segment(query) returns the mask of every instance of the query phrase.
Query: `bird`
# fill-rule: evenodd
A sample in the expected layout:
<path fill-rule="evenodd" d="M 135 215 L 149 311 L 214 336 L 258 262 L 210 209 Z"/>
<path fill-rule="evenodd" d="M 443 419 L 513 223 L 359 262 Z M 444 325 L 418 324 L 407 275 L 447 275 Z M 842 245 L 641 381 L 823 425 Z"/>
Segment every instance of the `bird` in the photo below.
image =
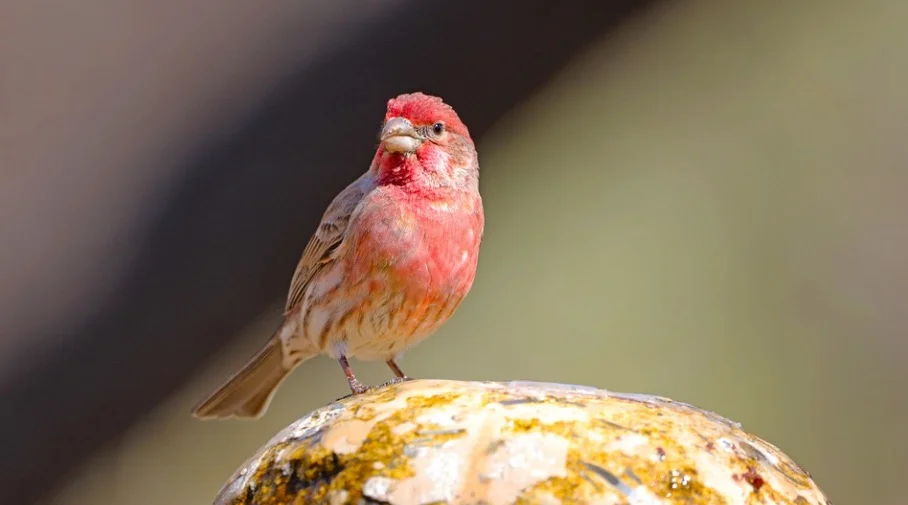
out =
<path fill-rule="evenodd" d="M 355 376 L 348 359 L 385 362 L 395 376 L 389 384 L 410 380 L 397 363 L 402 353 L 427 338 L 451 318 L 472 287 L 476 274 L 485 220 L 479 186 L 479 164 L 477 151 L 468 129 L 453 108 L 438 97 L 418 92 L 400 94 L 388 100 L 374 155 L 368 169 L 332 199 L 303 252 L 291 280 L 281 323 L 264 346 L 209 396 L 195 406 L 191 414 L 198 419 L 261 418 L 279 386 L 298 365 L 318 355 L 330 356 L 340 364 L 353 396 L 369 390 Z"/>

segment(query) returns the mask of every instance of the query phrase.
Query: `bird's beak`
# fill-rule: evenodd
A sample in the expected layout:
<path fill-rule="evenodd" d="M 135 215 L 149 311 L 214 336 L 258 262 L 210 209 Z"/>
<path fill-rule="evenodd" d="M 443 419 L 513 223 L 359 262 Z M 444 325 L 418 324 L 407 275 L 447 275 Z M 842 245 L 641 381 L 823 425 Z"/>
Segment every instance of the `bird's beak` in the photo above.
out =
<path fill-rule="evenodd" d="M 412 153 L 417 149 L 423 140 L 409 120 L 401 117 L 395 117 L 386 122 L 380 134 L 380 139 L 386 151 L 400 153 Z"/>

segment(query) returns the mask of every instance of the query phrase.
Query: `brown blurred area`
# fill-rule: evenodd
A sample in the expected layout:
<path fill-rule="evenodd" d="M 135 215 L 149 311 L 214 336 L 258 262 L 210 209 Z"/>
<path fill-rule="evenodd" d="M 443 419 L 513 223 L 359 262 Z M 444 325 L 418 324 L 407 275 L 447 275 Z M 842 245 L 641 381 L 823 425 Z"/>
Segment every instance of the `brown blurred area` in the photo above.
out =
<path fill-rule="evenodd" d="M 0 369 L 1 497 L 20 503 L 206 503 L 243 460 L 290 420 L 345 393 L 341 372 L 326 358 L 307 363 L 282 387 L 267 417 L 257 422 L 201 423 L 188 417 L 190 406 L 243 360 L 273 330 L 295 261 L 328 200 L 367 165 L 386 98 L 415 88 L 439 94 L 455 106 L 478 139 L 488 225 L 474 291 L 442 332 L 409 353 L 403 367 L 412 376 L 465 379 L 523 379 L 580 383 L 620 391 L 660 394 L 717 411 L 771 442 L 804 466 L 835 503 L 903 504 L 899 478 L 908 472 L 906 372 L 908 317 L 908 144 L 907 4 L 882 0 L 781 2 L 689 0 L 628 7 L 636 2 L 525 3 L 519 12 L 509 3 L 340 2 L 165 2 L 122 5 L 102 0 L 32 3 L 17 0 L 0 6 Z M 370 383 L 387 379 L 381 365 L 353 363 Z"/>

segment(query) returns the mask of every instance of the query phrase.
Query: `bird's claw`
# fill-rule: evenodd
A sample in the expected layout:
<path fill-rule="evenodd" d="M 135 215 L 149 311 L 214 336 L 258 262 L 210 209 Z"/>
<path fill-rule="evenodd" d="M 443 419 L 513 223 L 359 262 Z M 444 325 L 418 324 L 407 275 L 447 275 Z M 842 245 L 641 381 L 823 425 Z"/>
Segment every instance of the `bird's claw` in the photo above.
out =
<path fill-rule="evenodd" d="M 379 388 L 381 388 L 393 385 L 400 384 L 404 382 L 410 381 L 414 380 L 412 378 L 406 376 L 402 377 L 395 377 L 388 381 L 380 385 Z"/>

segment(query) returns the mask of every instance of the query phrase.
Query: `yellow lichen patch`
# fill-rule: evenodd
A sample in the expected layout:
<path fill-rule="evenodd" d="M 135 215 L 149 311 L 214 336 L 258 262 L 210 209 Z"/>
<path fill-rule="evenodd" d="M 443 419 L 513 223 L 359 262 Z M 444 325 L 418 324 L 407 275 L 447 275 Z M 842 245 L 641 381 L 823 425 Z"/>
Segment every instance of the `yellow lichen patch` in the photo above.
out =
<path fill-rule="evenodd" d="M 353 416 L 357 419 L 363 421 L 368 421 L 372 420 L 376 416 L 376 412 L 375 408 L 371 405 L 367 404 L 361 404 L 354 407 L 353 410 Z"/>
<path fill-rule="evenodd" d="M 449 392 L 441 394 L 419 395 L 410 396 L 406 399 L 407 409 L 422 410 L 429 409 L 449 404 L 463 396 L 459 394 Z"/>
<path fill-rule="evenodd" d="M 562 421 L 549 423 L 543 423 L 537 419 L 533 418 L 507 418 L 507 422 L 503 430 L 505 433 L 510 432 L 519 434 L 533 431 L 537 431 L 548 434 L 553 434 L 569 438 L 573 435 L 575 423 Z"/>
<path fill-rule="evenodd" d="M 299 503 L 319 503 L 324 501 L 329 494 L 335 491 L 345 491 L 348 497 L 357 500 L 361 483 L 373 475 L 381 475 L 396 478 L 404 477 L 412 473 L 406 464 L 405 459 L 400 457 L 401 449 L 407 442 L 405 438 L 393 436 L 387 423 L 379 423 L 374 426 L 357 452 L 346 454 L 339 454 L 320 445 L 302 445 L 281 455 L 282 465 L 266 464 L 250 479 L 249 492 L 239 497 L 237 502 L 245 505 L 258 504 L 265 505 L 294 503 L 294 500 L 303 500 Z M 272 454 L 281 453 L 283 448 L 277 448 Z"/>
<path fill-rule="evenodd" d="M 711 493 L 707 493 L 702 482 L 700 480 L 697 470 L 688 466 L 674 467 L 667 471 L 655 491 L 665 498 L 680 502 L 688 503 L 696 499 L 700 498 L 702 503 L 725 503 L 724 500 L 703 501 L 702 498 Z"/>

